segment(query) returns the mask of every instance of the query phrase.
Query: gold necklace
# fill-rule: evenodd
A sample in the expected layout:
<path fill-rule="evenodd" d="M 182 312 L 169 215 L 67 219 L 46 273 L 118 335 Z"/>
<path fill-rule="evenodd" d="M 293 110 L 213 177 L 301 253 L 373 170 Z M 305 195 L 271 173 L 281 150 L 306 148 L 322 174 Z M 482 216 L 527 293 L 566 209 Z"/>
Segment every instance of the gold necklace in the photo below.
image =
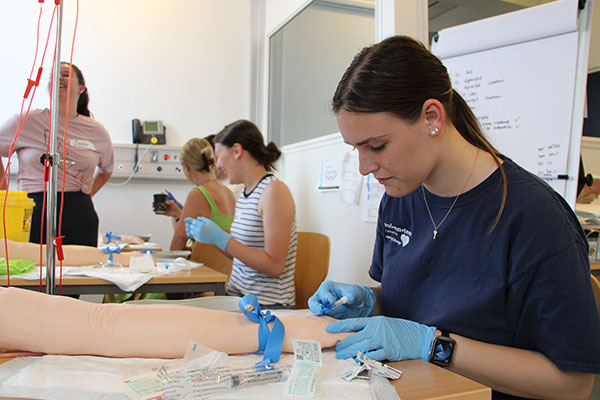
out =
<path fill-rule="evenodd" d="M 431 221 L 433 226 L 433 239 L 435 240 L 438 233 L 438 230 L 444 222 L 452 210 L 456 203 L 459 197 L 465 190 L 474 172 L 475 167 L 477 162 L 479 152 L 478 148 L 476 155 L 474 163 L 468 178 L 465 183 L 462 189 L 459 193 L 455 198 L 449 209 L 439 224 L 436 225 L 429 207 L 426 197 L 425 191 L 423 185 L 421 185 L 424 201 Z"/>

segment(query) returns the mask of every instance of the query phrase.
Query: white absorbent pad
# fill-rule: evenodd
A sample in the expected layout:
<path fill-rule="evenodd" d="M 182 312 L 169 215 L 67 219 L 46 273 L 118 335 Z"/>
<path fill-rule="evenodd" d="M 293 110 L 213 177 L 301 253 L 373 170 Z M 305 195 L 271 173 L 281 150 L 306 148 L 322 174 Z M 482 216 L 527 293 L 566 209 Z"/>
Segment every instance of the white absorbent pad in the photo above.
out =
<path fill-rule="evenodd" d="M 62 276 L 75 276 L 80 275 L 98 278 L 113 283 L 125 292 L 133 292 L 147 282 L 154 276 L 162 276 L 172 272 L 191 269 L 203 265 L 183 259 L 177 259 L 167 262 L 158 262 L 153 269 L 146 268 L 146 264 L 143 264 L 145 269 L 150 272 L 140 272 L 131 268 L 113 267 L 105 267 L 98 265 L 92 266 L 70 267 L 62 267 Z M 29 280 L 39 280 L 40 273 L 40 269 L 36 268 L 28 274 L 14 275 L 11 277 Z M 60 273 L 60 268 L 56 266 L 55 279 L 58 285 Z M 42 270 L 42 277 L 44 278 L 46 274 L 45 266 Z"/>
<path fill-rule="evenodd" d="M 59 356 L 50 355 L 41 357 L 27 357 L 15 359 L 0 365 L 0 396 L 15 396 L 29 398 L 68 400 L 125 400 L 129 397 L 121 392 L 120 383 L 136 374 L 156 370 L 161 366 L 177 365 L 181 360 L 145 359 L 133 358 L 124 359 L 88 356 Z M 336 360 L 334 350 L 324 350 L 323 355 L 323 365 L 318 374 L 315 399 L 367 400 L 375 399 L 368 381 L 356 381 L 347 382 L 342 378 L 357 367 L 353 360 Z M 274 383 L 266 385 L 253 386 L 233 391 L 213 398 L 218 399 L 253 399 L 257 400 L 282 399 L 287 383 Z M 262 359 L 262 355 L 250 354 L 229 357 L 225 366 L 249 368 Z M 279 363 L 293 364 L 293 354 L 283 354 Z"/>

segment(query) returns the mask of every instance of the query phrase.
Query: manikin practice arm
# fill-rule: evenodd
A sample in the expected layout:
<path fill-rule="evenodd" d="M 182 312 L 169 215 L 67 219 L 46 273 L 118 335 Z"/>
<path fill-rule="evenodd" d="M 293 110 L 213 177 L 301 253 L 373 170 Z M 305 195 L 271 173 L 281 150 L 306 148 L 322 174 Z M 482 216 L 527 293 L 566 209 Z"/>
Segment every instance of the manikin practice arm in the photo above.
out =
<path fill-rule="evenodd" d="M 109 255 L 103 252 L 101 249 L 89 246 L 73 245 L 63 245 L 64 260 L 62 265 L 70 266 L 92 265 L 108 261 Z M 24 259 L 39 262 L 40 250 L 40 244 L 25 242 L 18 242 L 7 239 L 8 247 L 9 259 Z M 140 252 L 128 252 L 126 253 L 113 255 L 114 262 L 117 262 L 124 266 L 128 266 L 130 256 L 140 256 Z M 0 239 L 0 257 L 6 257 L 5 250 L 5 239 Z M 46 265 L 46 248 L 43 244 L 42 257 L 42 264 Z"/>
<path fill-rule="evenodd" d="M 97 304 L 15 288 L 0 288 L 0 320 L 4 322 L 0 335 L 0 349 L 16 350 L 68 355 L 85 354 L 118 357 L 145 357 L 176 358 L 183 357 L 187 345 L 192 341 L 220 351 L 235 354 L 256 352 L 258 345 L 258 325 L 246 318 L 243 314 L 211 310 L 186 306 L 161 305 Z M 283 352 L 293 352 L 292 338 L 301 339 L 319 340 L 323 348 L 332 347 L 350 334 L 331 334 L 326 332 L 325 326 L 335 320 L 329 317 L 307 316 L 285 316 L 280 318 L 285 327 Z"/>

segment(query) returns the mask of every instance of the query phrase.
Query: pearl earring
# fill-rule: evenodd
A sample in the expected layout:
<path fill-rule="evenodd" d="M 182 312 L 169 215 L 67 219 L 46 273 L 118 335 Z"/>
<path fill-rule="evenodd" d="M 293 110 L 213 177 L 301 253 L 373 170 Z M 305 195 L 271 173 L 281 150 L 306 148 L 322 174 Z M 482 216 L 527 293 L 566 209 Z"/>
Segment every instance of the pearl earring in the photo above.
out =
<path fill-rule="evenodd" d="M 435 128 L 430 132 L 430 136 L 435 136 L 439 133 L 439 129 L 437 127 Z"/>

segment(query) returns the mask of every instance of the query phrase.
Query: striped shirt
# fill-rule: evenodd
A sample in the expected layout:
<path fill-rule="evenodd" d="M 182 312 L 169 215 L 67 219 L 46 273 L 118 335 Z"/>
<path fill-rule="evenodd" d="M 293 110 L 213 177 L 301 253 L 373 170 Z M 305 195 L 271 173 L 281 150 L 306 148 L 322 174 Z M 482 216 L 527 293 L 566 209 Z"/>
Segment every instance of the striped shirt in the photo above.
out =
<path fill-rule="evenodd" d="M 297 238 L 296 222 L 294 217 L 292 227 L 287 260 L 282 274 L 275 279 L 248 266 L 238 259 L 234 257 L 232 271 L 226 290 L 229 295 L 243 296 L 249 294 L 256 295 L 260 305 L 269 305 L 280 304 L 290 306 L 295 305 L 295 297 L 294 276 L 296 256 Z M 248 247 L 264 250 L 264 232 L 263 221 L 258 212 L 258 204 L 263 191 L 269 184 L 278 179 L 268 173 L 258 184 L 250 194 L 241 193 L 236 203 L 235 218 L 231 228 L 231 236 Z"/>

